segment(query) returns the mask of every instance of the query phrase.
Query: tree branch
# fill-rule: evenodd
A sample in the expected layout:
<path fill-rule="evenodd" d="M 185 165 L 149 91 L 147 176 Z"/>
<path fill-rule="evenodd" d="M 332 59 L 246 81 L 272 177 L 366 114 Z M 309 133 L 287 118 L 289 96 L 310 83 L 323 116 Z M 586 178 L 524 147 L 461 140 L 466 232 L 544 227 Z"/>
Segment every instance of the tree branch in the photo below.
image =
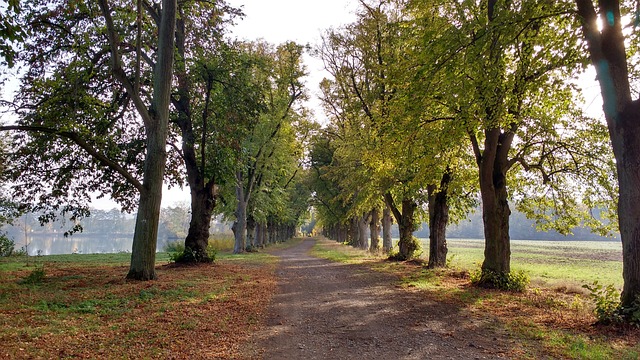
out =
<path fill-rule="evenodd" d="M 107 0 L 98 0 L 99 5 L 103 14 L 107 28 L 107 37 L 111 49 L 112 67 L 112 71 L 114 76 L 125 88 L 133 100 L 137 110 L 142 118 L 146 128 L 148 128 L 152 122 L 147 106 L 142 100 L 134 85 L 127 76 L 122 66 L 122 61 L 119 52 L 119 40 L 107 2 Z"/>
<path fill-rule="evenodd" d="M 115 171 L 125 178 L 126 180 L 140 192 L 143 190 L 142 183 L 124 168 L 100 152 L 82 138 L 79 134 L 68 131 L 62 131 L 42 126 L 27 126 L 12 125 L 8 126 L 0 126 L 0 131 L 19 131 L 38 132 L 56 135 L 70 140 L 88 153 L 93 158 L 103 165 Z"/>

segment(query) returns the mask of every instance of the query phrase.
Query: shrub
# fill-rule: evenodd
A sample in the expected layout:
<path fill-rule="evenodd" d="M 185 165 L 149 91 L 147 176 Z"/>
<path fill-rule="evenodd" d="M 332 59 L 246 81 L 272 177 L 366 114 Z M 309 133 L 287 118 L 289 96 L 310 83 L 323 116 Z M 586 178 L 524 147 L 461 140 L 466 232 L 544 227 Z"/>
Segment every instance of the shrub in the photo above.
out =
<path fill-rule="evenodd" d="M 640 295 L 637 295 L 633 303 L 630 307 L 620 307 L 620 313 L 626 322 L 636 326 L 640 328 Z"/>
<path fill-rule="evenodd" d="M 528 274 L 523 271 L 520 271 L 505 273 L 479 269 L 479 270 L 472 272 L 470 276 L 472 284 L 482 287 L 517 292 L 523 292 L 530 282 L 530 278 Z"/>
<path fill-rule="evenodd" d="M 622 323 L 622 319 L 620 305 L 620 294 L 614 286 L 610 284 L 605 286 L 597 281 L 594 281 L 591 285 L 586 284 L 582 287 L 590 291 L 589 295 L 595 306 L 595 313 L 599 323 L 604 324 Z"/>
<path fill-rule="evenodd" d="M 591 284 L 585 284 L 581 286 L 589 291 L 589 295 L 595 306 L 594 310 L 598 323 L 606 325 L 615 324 L 620 324 L 624 323 L 640 327 L 640 296 L 637 296 L 631 306 L 626 307 L 622 307 L 620 301 L 620 292 L 611 284 L 605 286 L 596 281 Z"/>
<path fill-rule="evenodd" d="M 15 244 L 13 240 L 8 238 L 5 233 L 0 233 L 0 256 L 5 257 L 6 257 L 10 256 L 14 254 Z"/>
<path fill-rule="evenodd" d="M 211 246 L 208 246 L 205 254 L 200 253 L 187 247 L 182 251 L 173 252 L 169 256 L 169 260 L 176 263 L 209 263 L 214 262 L 216 257 L 217 253 L 216 249 Z"/>
<path fill-rule="evenodd" d="M 259 248 L 258 247 L 251 244 L 245 247 L 245 251 L 248 252 L 259 252 Z"/>
<path fill-rule="evenodd" d="M 397 243 L 394 247 L 389 253 L 388 259 L 392 261 L 402 261 L 409 260 L 413 258 L 418 258 L 422 254 L 422 250 L 421 243 L 416 237 L 412 237 L 410 241 L 406 244 L 408 252 L 408 256 L 403 256 L 396 247 L 398 246 Z"/>
<path fill-rule="evenodd" d="M 163 250 L 166 252 L 171 253 L 179 253 L 184 252 L 185 249 L 184 242 L 180 240 L 176 240 L 171 242 L 167 242 L 164 246 Z"/>

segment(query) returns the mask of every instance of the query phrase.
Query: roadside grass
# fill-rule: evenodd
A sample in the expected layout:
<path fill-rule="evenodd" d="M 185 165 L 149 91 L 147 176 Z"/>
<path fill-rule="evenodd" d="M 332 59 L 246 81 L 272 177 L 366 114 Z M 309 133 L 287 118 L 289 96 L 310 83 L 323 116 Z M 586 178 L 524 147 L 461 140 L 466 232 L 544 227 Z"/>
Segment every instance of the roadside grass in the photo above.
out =
<path fill-rule="evenodd" d="M 329 241 L 324 241 L 322 242 L 317 242 L 312 249 L 310 254 L 314 256 L 326 259 L 333 261 L 351 264 L 358 264 L 366 262 L 370 262 L 373 258 L 379 258 L 374 255 L 366 251 L 348 246 L 344 246 L 345 244 Z M 379 257 L 381 260 L 382 256 Z"/>
<path fill-rule="evenodd" d="M 263 321 L 268 304 L 275 290 L 275 257 L 263 252 L 238 255 L 222 253 L 217 263 L 194 266 L 177 266 L 168 262 L 168 254 L 159 252 L 157 264 L 158 280 L 146 282 L 125 281 L 130 254 L 70 255 L 59 255 L 24 258 L 1 258 L 0 266 L 0 358 L 170 358 L 177 354 L 185 358 L 237 358 L 242 356 L 242 344 Z M 39 269 L 43 272 L 42 278 L 31 283 L 23 282 Z"/>
<path fill-rule="evenodd" d="M 593 313 L 593 305 L 581 286 L 581 282 L 591 283 L 595 280 L 603 281 L 614 280 L 621 275 L 621 263 L 609 259 L 617 253 L 615 247 L 597 250 L 595 257 L 589 250 L 589 244 L 581 244 L 577 249 L 564 246 L 542 248 L 550 242 L 534 244 L 524 243 L 512 247 L 513 269 L 529 271 L 533 283 L 525 293 L 513 293 L 477 288 L 470 285 L 469 271 L 477 268 L 482 260 L 482 246 L 470 247 L 467 242 L 449 241 L 450 267 L 443 269 L 427 269 L 425 261 L 391 262 L 363 251 L 328 240 L 320 240 L 313 251 L 314 255 L 337 261 L 368 266 L 373 270 L 393 273 L 400 277 L 400 285 L 408 291 L 419 291 L 426 299 L 444 302 L 460 308 L 474 317 L 491 324 L 516 341 L 511 358 L 537 359 L 542 358 L 590 359 L 640 359 L 640 329 L 595 325 L 596 319 Z M 592 244 L 597 248 L 603 244 Z M 571 272 L 583 272 L 578 275 Z"/>

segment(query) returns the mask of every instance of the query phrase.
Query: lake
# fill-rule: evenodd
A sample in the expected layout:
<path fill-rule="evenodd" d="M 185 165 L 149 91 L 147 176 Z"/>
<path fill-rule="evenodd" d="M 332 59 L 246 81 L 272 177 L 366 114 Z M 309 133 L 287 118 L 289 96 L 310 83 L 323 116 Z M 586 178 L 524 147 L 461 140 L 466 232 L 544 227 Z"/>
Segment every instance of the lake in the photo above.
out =
<path fill-rule="evenodd" d="M 33 256 L 42 255 L 73 254 L 112 253 L 131 252 L 132 244 L 133 234 L 93 235 L 76 234 L 65 238 L 62 234 L 38 234 L 28 236 L 27 241 L 28 246 L 25 247 L 24 237 L 16 242 L 16 250 L 24 247 L 28 250 L 28 254 Z M 163 251 L 164 246 L 169 240 L 165 239 L 158 239 L 158 251 Z"/>

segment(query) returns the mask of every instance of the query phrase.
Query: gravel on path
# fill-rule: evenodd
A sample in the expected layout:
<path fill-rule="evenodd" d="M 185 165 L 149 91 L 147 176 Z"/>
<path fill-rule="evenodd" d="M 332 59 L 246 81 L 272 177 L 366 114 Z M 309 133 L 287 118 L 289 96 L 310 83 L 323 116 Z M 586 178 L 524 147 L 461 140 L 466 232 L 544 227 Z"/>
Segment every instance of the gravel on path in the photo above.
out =
<path fill-rule="evenodd" d="M 267 326 L 255 335 L 248 351 L 248 358 L 277 359 L 491 359 L 508 358 L 511 339 L 494 325 L 454 304 L 440 303 L 425 299 L 419 292 L 401 288 L 395 275 L 373 271 L 362 265 L 350 265 L 312 257 L 309 252 L 317 241 L 326 241 L 308 237 L 298 245 L 273 253 L 280 257 L 277 273 L 279 287 L 270 307 Z"/>

